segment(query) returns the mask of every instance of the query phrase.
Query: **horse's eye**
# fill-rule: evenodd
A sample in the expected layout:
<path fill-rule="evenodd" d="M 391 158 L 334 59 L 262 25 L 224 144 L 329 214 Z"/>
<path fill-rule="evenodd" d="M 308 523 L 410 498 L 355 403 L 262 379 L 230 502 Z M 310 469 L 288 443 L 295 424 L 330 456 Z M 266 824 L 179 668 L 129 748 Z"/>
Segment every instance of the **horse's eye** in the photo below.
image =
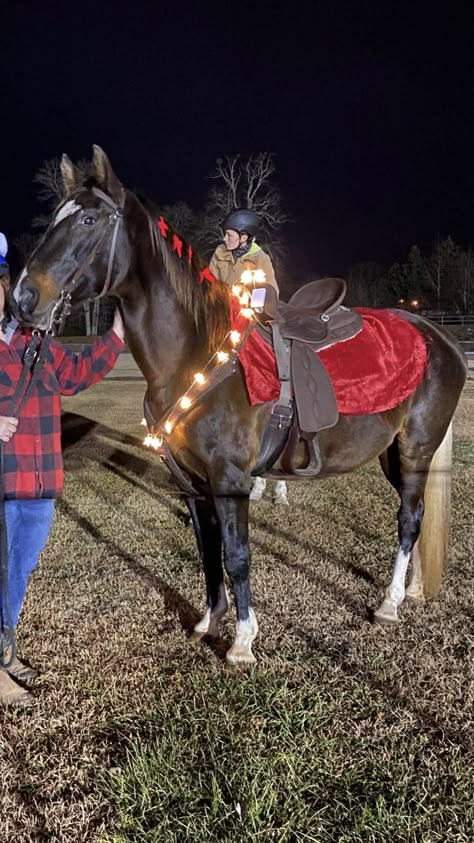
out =
<path fill-rule="evenodd" d="M 87 226 L 91 226 L 95 224 L 96 222 L 96 218 L 90 215 L 86 215 L 82 220 L 82 224 Z"/>

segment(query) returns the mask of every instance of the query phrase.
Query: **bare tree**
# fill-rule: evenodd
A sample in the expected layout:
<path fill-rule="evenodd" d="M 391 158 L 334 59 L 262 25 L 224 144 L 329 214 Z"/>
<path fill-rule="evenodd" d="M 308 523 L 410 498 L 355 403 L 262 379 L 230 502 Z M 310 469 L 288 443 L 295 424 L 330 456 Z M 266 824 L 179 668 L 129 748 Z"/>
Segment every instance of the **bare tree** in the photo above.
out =
<path fill-rule="evenodd" d="M 277 235 L 283 224 L 289 220 L 288 215 L 283 211 L 281 195 L 273 183 L 273 177 L 276 168 L 274 156 L 270 153 L 257 153 L 244 160 L 240 154 L 217 159 L 215 172 L 210 177 L 216 183 L 210 191 L 206 205 L 203 222 L 202 237 L 210 244 L 222 238 L 220 225 L 223 219 L 233 208 L 242 207 L 252 209 L 259 215 L 261 235 L 259 238 L 273 255 L 281 255 L 283 249 Z"/>
<path fill-rule="evenodd" d="M 47 202 L 53 209 L 63 197 L 65 193 L 63 180 L 60 167 L 60 158 L 46 159 L 35 175 L 33 181 L 40 186 L 38 193 L 38 200 Z M 89 168 L 89 163 L 86 159 L 82 159 L 75 165 L 85 176 Z"/>

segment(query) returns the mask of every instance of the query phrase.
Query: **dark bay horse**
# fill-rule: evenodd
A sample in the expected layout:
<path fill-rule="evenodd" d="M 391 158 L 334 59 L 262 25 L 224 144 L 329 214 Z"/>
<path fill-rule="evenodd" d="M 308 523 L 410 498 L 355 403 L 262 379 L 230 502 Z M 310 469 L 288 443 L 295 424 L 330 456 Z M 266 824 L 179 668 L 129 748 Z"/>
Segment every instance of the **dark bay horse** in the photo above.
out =
<path fill-rule="evenodd" d="M 75 303 L 107 293 L 117 297 L 126 328 L 128 344 L 147 381 L 147 400 L 153 419 L 160 419 L 184 392 L 226 336 L 230 327 L 229 290 L 223 284 L 208 282 L 191 250 L 169 231 L 156 229 L 160 214 L 119 182 L 104 151 L 96 147 L 89 177 L 85 178 L 65 155 L 61 163 L 66 195 L 43 239 L 30 258 L 14 289 L 14 299 L 22 320 L 44 331 L 62 294 Z M 341 415 L 335 427 L 320 432 L 322 478 L 349 472 L 378 456 L 386 477 L 400 495 L 399 542 L 393 576 L 375 616 L 379 622 L 397 622 L 398 608 L 407 594 L 415 602 L 439 590 L 446 553 L 449 520 L 452 420 L 466 377 L 466 361 L 454 338 L 420 317 L 410 317 L 428 344 L 428 368 L 420 385 L 411 396 L 393 409 L 373 415 Z M 262 434 L 271 409 L 270 404 L 251 406 L 240 369 L 200 400 L 166 437 L 174 458 L 201 494 L 190 505 L 207 584 L 207 609 L 195 629 L 195 635 L 218 634 L 219 622 L 228 608 L 222 560 L 231 584 L 237 612 L 236 638 L 226 657 L 232 663 L 253 663 L 252 645 L 258 630 L 252 603 L 249 576 L 249 496 L 252 469 L 256 465 Z M 405 578 L 411 557 L 413 574 L 405 591 Z"/>

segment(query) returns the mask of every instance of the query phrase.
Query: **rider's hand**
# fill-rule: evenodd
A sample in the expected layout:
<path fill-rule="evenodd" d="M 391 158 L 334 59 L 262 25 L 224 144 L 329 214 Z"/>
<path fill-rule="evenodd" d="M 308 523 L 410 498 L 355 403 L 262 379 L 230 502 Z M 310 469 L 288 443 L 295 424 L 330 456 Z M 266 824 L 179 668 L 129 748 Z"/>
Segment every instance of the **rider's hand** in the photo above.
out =
<path fill-rule="evenodd" d="M 124 331 L 124 327 L 121 315 L 119 309 L 117 308 L 114 315 L 114 318 L 112 327 L 114 331 L 123 342 L 125 337 Z"/>
<path fill-rule="evenodd" d="M 18 419 L 12 417 L 8 417 L 0 416 L 0 440 L 4 442 L 9 442 L 12 437 L 16 431 L 18 424 Z"/>

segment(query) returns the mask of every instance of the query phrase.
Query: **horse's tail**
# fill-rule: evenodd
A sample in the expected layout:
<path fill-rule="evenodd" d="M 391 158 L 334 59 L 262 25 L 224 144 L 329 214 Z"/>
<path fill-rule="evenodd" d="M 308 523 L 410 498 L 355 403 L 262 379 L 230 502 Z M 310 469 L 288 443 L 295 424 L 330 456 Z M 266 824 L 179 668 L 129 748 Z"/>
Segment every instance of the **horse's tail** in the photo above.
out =
<path fill-rule="evenodd" d="M 433 596 L 440 590 L 444 567 L 447 556 L 449 535 L 451 500 L 451 474 L 453 434 L 451 422 L 441 444 L 433 456 L 428 475 L 424 497 L 424 511 L 419 542 L 419 547 L 423 574 L 424 592 L 426 596 Z"/>

